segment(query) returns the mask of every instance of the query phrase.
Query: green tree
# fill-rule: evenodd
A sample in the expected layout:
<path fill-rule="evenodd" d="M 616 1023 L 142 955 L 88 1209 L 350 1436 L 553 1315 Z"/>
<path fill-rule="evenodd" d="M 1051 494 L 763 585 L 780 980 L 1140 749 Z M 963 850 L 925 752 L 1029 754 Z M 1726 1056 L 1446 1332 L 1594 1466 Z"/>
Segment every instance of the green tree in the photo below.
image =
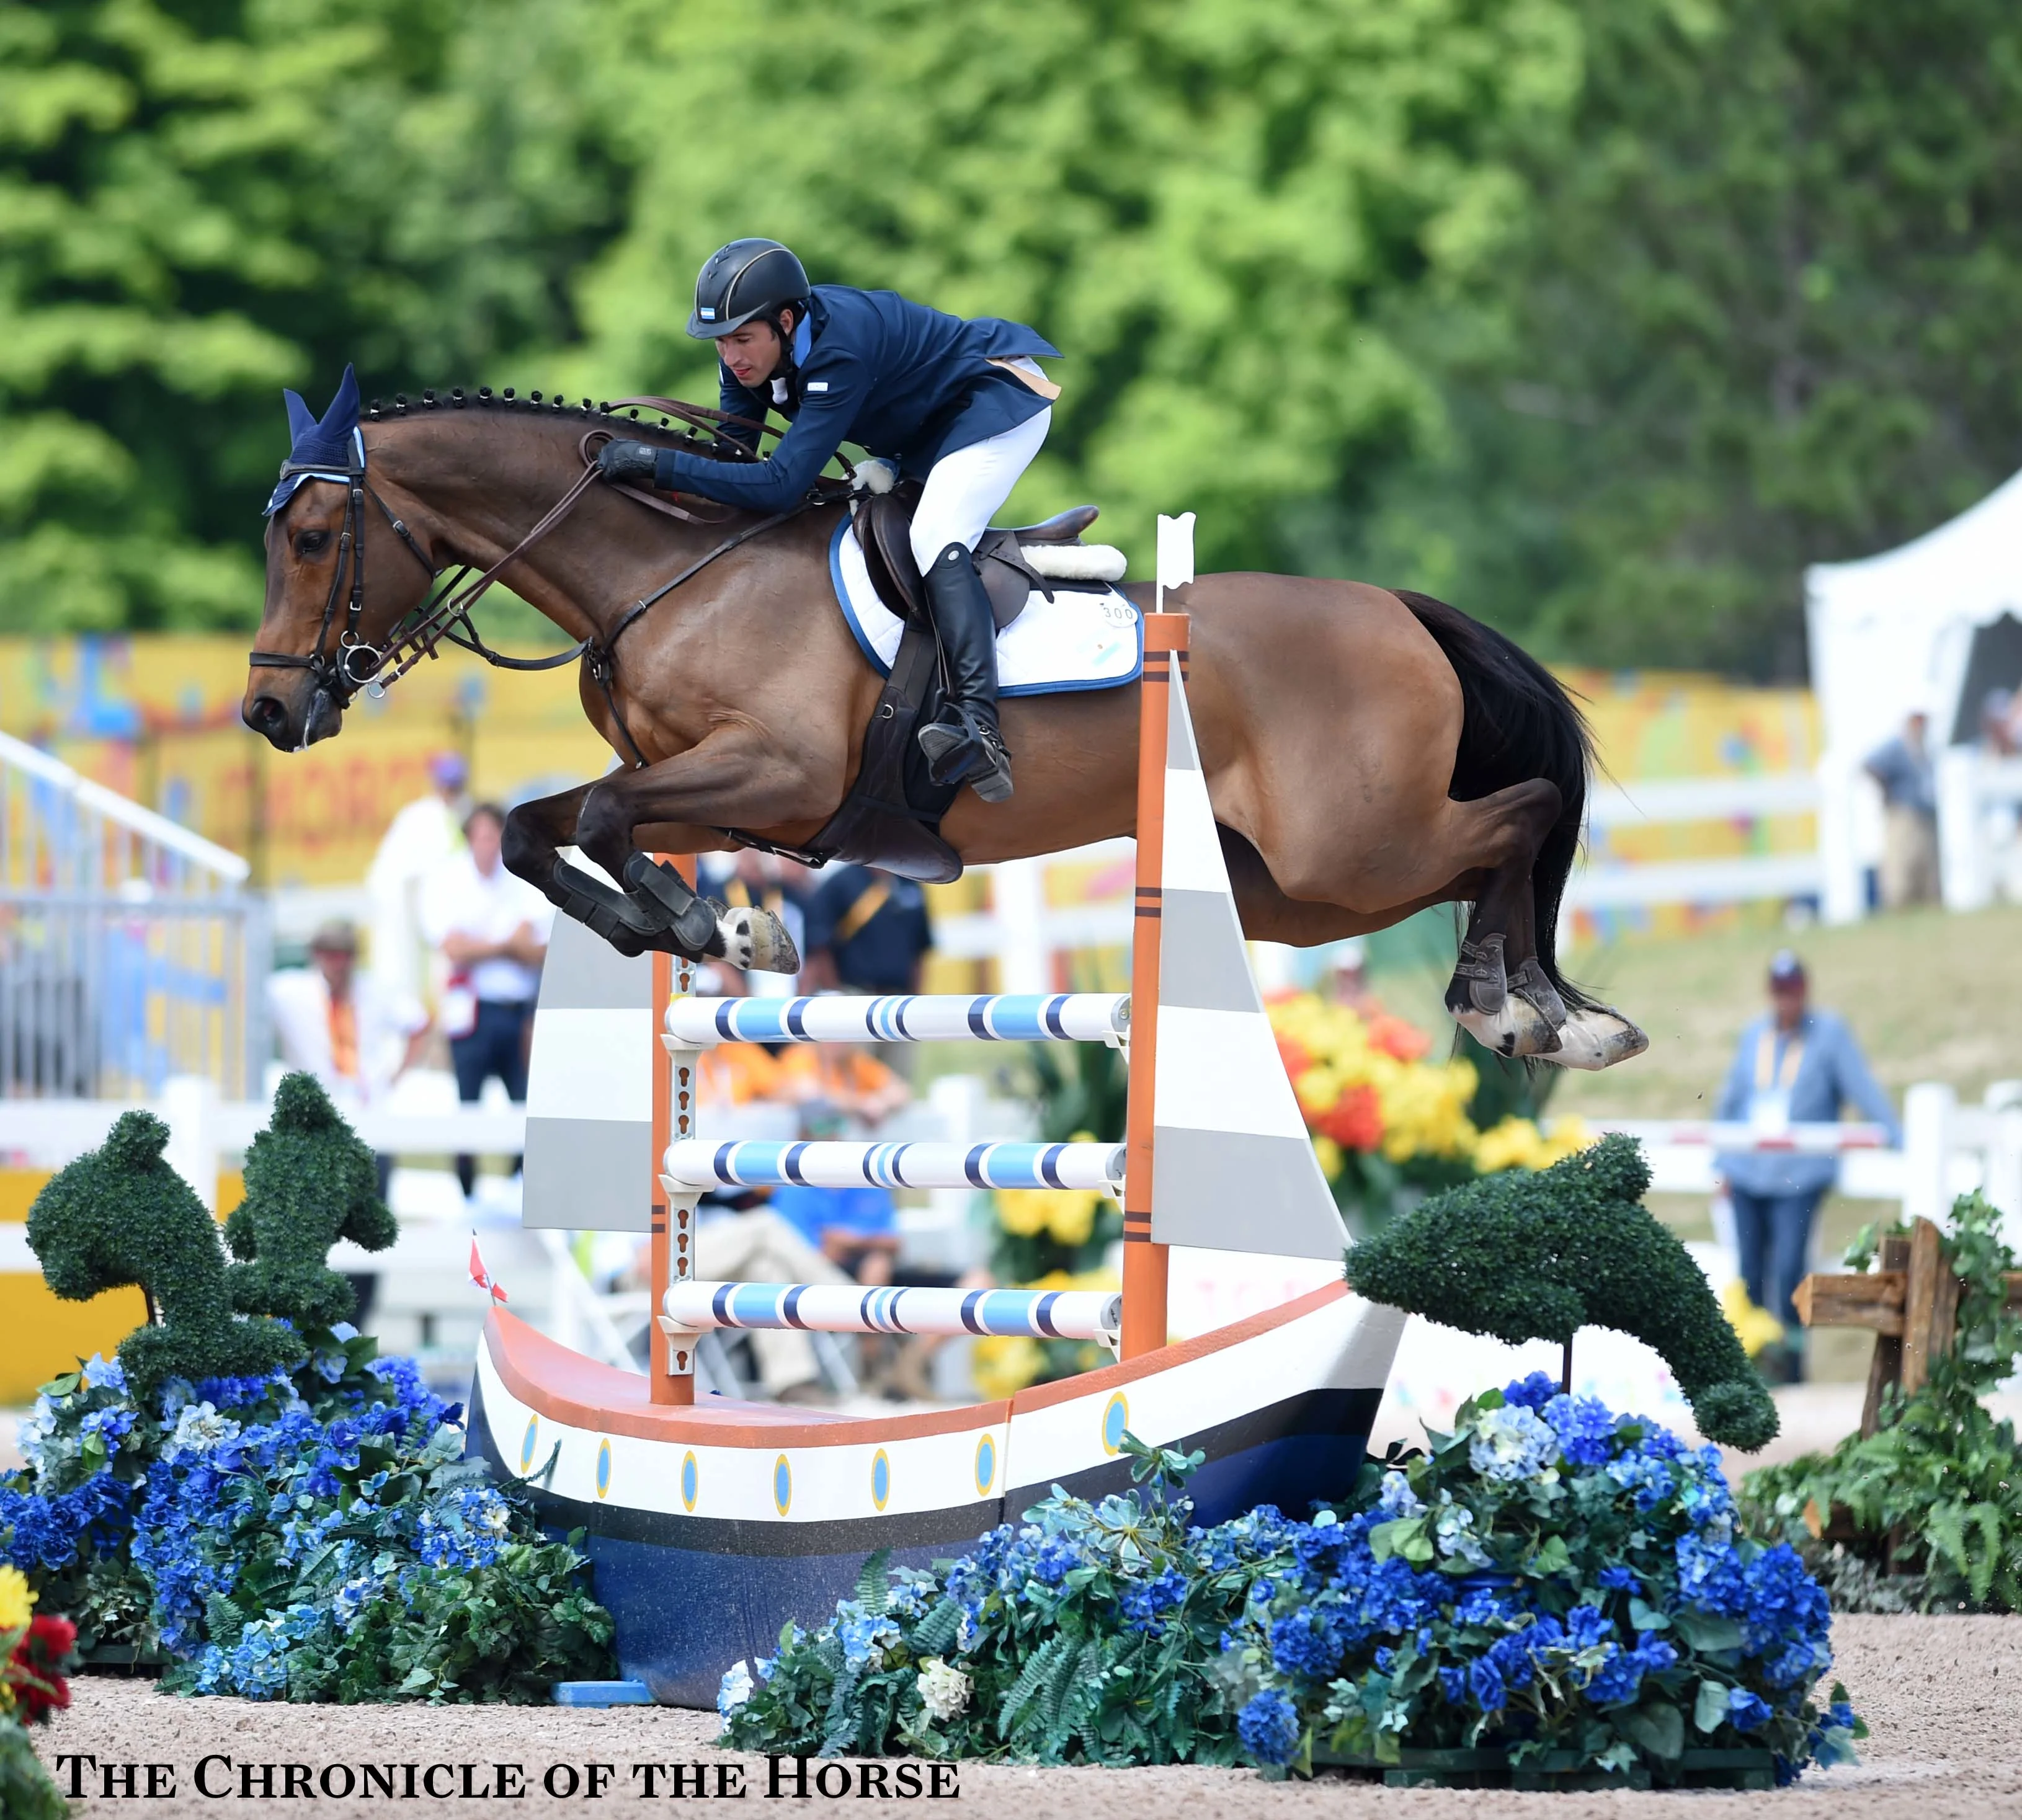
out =
<path fill-rule="evenodd" d="M 1520 210 L 1520 180 L 1507 159 L 1489 151 L 1553 125 L 1578 79 L 1577 38 L 1560 0 L 1345 0 L 1262 6 L 1233 0 L 984 0 L 959 7 L 881 0 L 846 8 L 784 0 L 728 9 L 710 0 L 623 0 L 596 27 L 607 61 L 600 77 L 641 173 L 625 231 L 576 287 L 586 339 L 563 368 L 568 390 L 612 396 L 619 388 L 714 392 L 714 363 L 683 333 L 694 273 L 713 246 L 737 234 L 769 233 L 796 247 L 818 279 L 893 288 L 951 311 L 1028 320 L 1064 351 L 1053 431 L 1020 501 L 1035 512 L 1086 497 L 1104 505 L 1108 533 L 1146 555 L 1155 512 L 1199 509 L 1203 563 L 1271 564 L 1290 554 L 1277 526 L 1287 502 L 1328 495 L 1411 459 L 1439 413 L 1433 378 L 1385 324 L 1491 271 Z"/>
<path fill-rule="evenodd" d="M 575 16 L 516 0 L 67 0 L 67 4 L 0 4 L 0 630 L 251 625 L 260 607 L 260 503 L 286 444 L 276 390 L 284 382 L 324 395 L 348 359 L 386 388 L 571 337 L 564 278 L 615 224 L 621 189 L 599 147 L 597 102 L 582 69 Z"/>
<path fill-rule="evenodd" d="M 1917 534 L 1969 505 L 2022 465 L 2022 350 L 2011 326 L 2022 282 L 2022 168 L 2013 124 L 2022 99 L 2022 16 L 1995 0 L 1579 0 L 1586 77 L 1564 126 L 1510 152 L 1533 200 L 1527 232 L 1509 242 L 1500 285 L 1474 309 L 1420 317 L 1406 342 L 1444 374 L 1446 414 L 1432 461 L 1390 475 L 1373 509 L 1349 498 L 1308 527 L 1315 559 L 1392 577 L 1413 575 L 1560 657 L 1603 664 L 1663 662 L 1786 677 L 1804 673 L 1801 574 L 1806 563 L 1865 555 Z"/>

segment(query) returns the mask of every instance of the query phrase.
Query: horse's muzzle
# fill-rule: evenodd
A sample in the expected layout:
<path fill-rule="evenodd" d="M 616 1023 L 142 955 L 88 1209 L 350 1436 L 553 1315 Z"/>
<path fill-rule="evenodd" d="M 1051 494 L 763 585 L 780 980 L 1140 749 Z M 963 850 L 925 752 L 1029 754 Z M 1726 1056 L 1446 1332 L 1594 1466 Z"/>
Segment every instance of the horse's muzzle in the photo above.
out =
<path fill-rule="evenodd" d="M 306 709 L 299 717 L 279 695 L 264 692 L 254 697 L 242 710 L 242 717 L 250 729 L 266 738 L 276 750 L 286 752 L 298 750 L 341 731 L 342 709 L 329 690 L 319 688 L 310 695 Z"/>

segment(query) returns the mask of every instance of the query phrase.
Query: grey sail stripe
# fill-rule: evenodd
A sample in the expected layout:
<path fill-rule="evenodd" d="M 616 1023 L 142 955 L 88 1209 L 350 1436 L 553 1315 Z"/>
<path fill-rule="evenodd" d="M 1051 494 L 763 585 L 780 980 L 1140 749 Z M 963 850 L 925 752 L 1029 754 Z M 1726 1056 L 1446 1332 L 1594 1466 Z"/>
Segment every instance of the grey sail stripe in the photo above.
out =
<path fill-rule="evenodd" d="M 1221 893 L 1187 889 L 1167 889 L 1161 899 L 1163 932 L 1160 961 L 1159 997 L 1162 1005 L 1195 1009 L 1264 1013 L 1250 969 L 1232 898 Z"/>
<path fill-rule="evenodd" d="M 1166 763 L 1168 770 L 1198 771 L 1200 766 L 1185 698 L 1184 685 L 1176 661 L 1173 666 L 1169 696 L 1169 720 Z"/>
<path fill-rule="evenodd" d="M 524 1162 L 522 1224 L 526 1227 L 648 1232 L 654 1161 L 650 1124 L 644 1122 L 529 1117 Z"/>
<path fill-rule="evenodd" d="M 1348 1238 L 1308 1143 L 1302 1140 L 1161 1126 L 1155 1126 L 1152 1235 L 1155 1242 L 1339 1260 L 1345 1253 Z"/>
<path fill-rule="evenodd" d="M 586 926 L 565 917 L 557 917 L 542 970 L 538 1006 L 539 1009 L 636 1009 L 651 1007 L 651 957 L 624 957 Z"/>

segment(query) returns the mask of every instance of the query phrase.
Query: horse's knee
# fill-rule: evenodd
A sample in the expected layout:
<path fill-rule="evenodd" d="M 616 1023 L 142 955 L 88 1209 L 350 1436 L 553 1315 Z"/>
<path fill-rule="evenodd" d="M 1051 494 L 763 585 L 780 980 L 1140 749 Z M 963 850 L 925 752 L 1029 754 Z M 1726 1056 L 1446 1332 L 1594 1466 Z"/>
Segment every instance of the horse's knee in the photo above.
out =
<path fill-rule="evenodd" d="M 588 792 L 578 813 L 575 844 L 615 877 L 623 856 L 630 848 L 633 822 L 630 812 L 616 792 L 601 784 Z"/>
<path fill-rule="evenodd" d="M 537 827 L 523 805 L 509 811 L 506 816 L 502 835 L 501 859 L 508 871 L 528 882 L 542 884 L 557 849 L 544 832 Z"/>

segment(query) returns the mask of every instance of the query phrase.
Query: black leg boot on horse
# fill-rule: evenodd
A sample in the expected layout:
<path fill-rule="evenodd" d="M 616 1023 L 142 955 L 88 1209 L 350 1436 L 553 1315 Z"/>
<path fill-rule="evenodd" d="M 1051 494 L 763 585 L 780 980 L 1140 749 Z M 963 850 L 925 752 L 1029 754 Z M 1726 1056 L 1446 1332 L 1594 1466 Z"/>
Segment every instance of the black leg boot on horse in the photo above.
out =
<path fill-rule="evenodd" d="M 935 783 L 967 783 L 985 803 L 1002 802 L 1013 793 L 1009 757 L 1002 742 L 998 718 L 995 618 L 987 595 L 967 545 L 952 541 L 940 552 L 923 578 L 930 611 L 945 665 L 952 722 L 943 718 L 920 729 L 918 737 Z"/>

